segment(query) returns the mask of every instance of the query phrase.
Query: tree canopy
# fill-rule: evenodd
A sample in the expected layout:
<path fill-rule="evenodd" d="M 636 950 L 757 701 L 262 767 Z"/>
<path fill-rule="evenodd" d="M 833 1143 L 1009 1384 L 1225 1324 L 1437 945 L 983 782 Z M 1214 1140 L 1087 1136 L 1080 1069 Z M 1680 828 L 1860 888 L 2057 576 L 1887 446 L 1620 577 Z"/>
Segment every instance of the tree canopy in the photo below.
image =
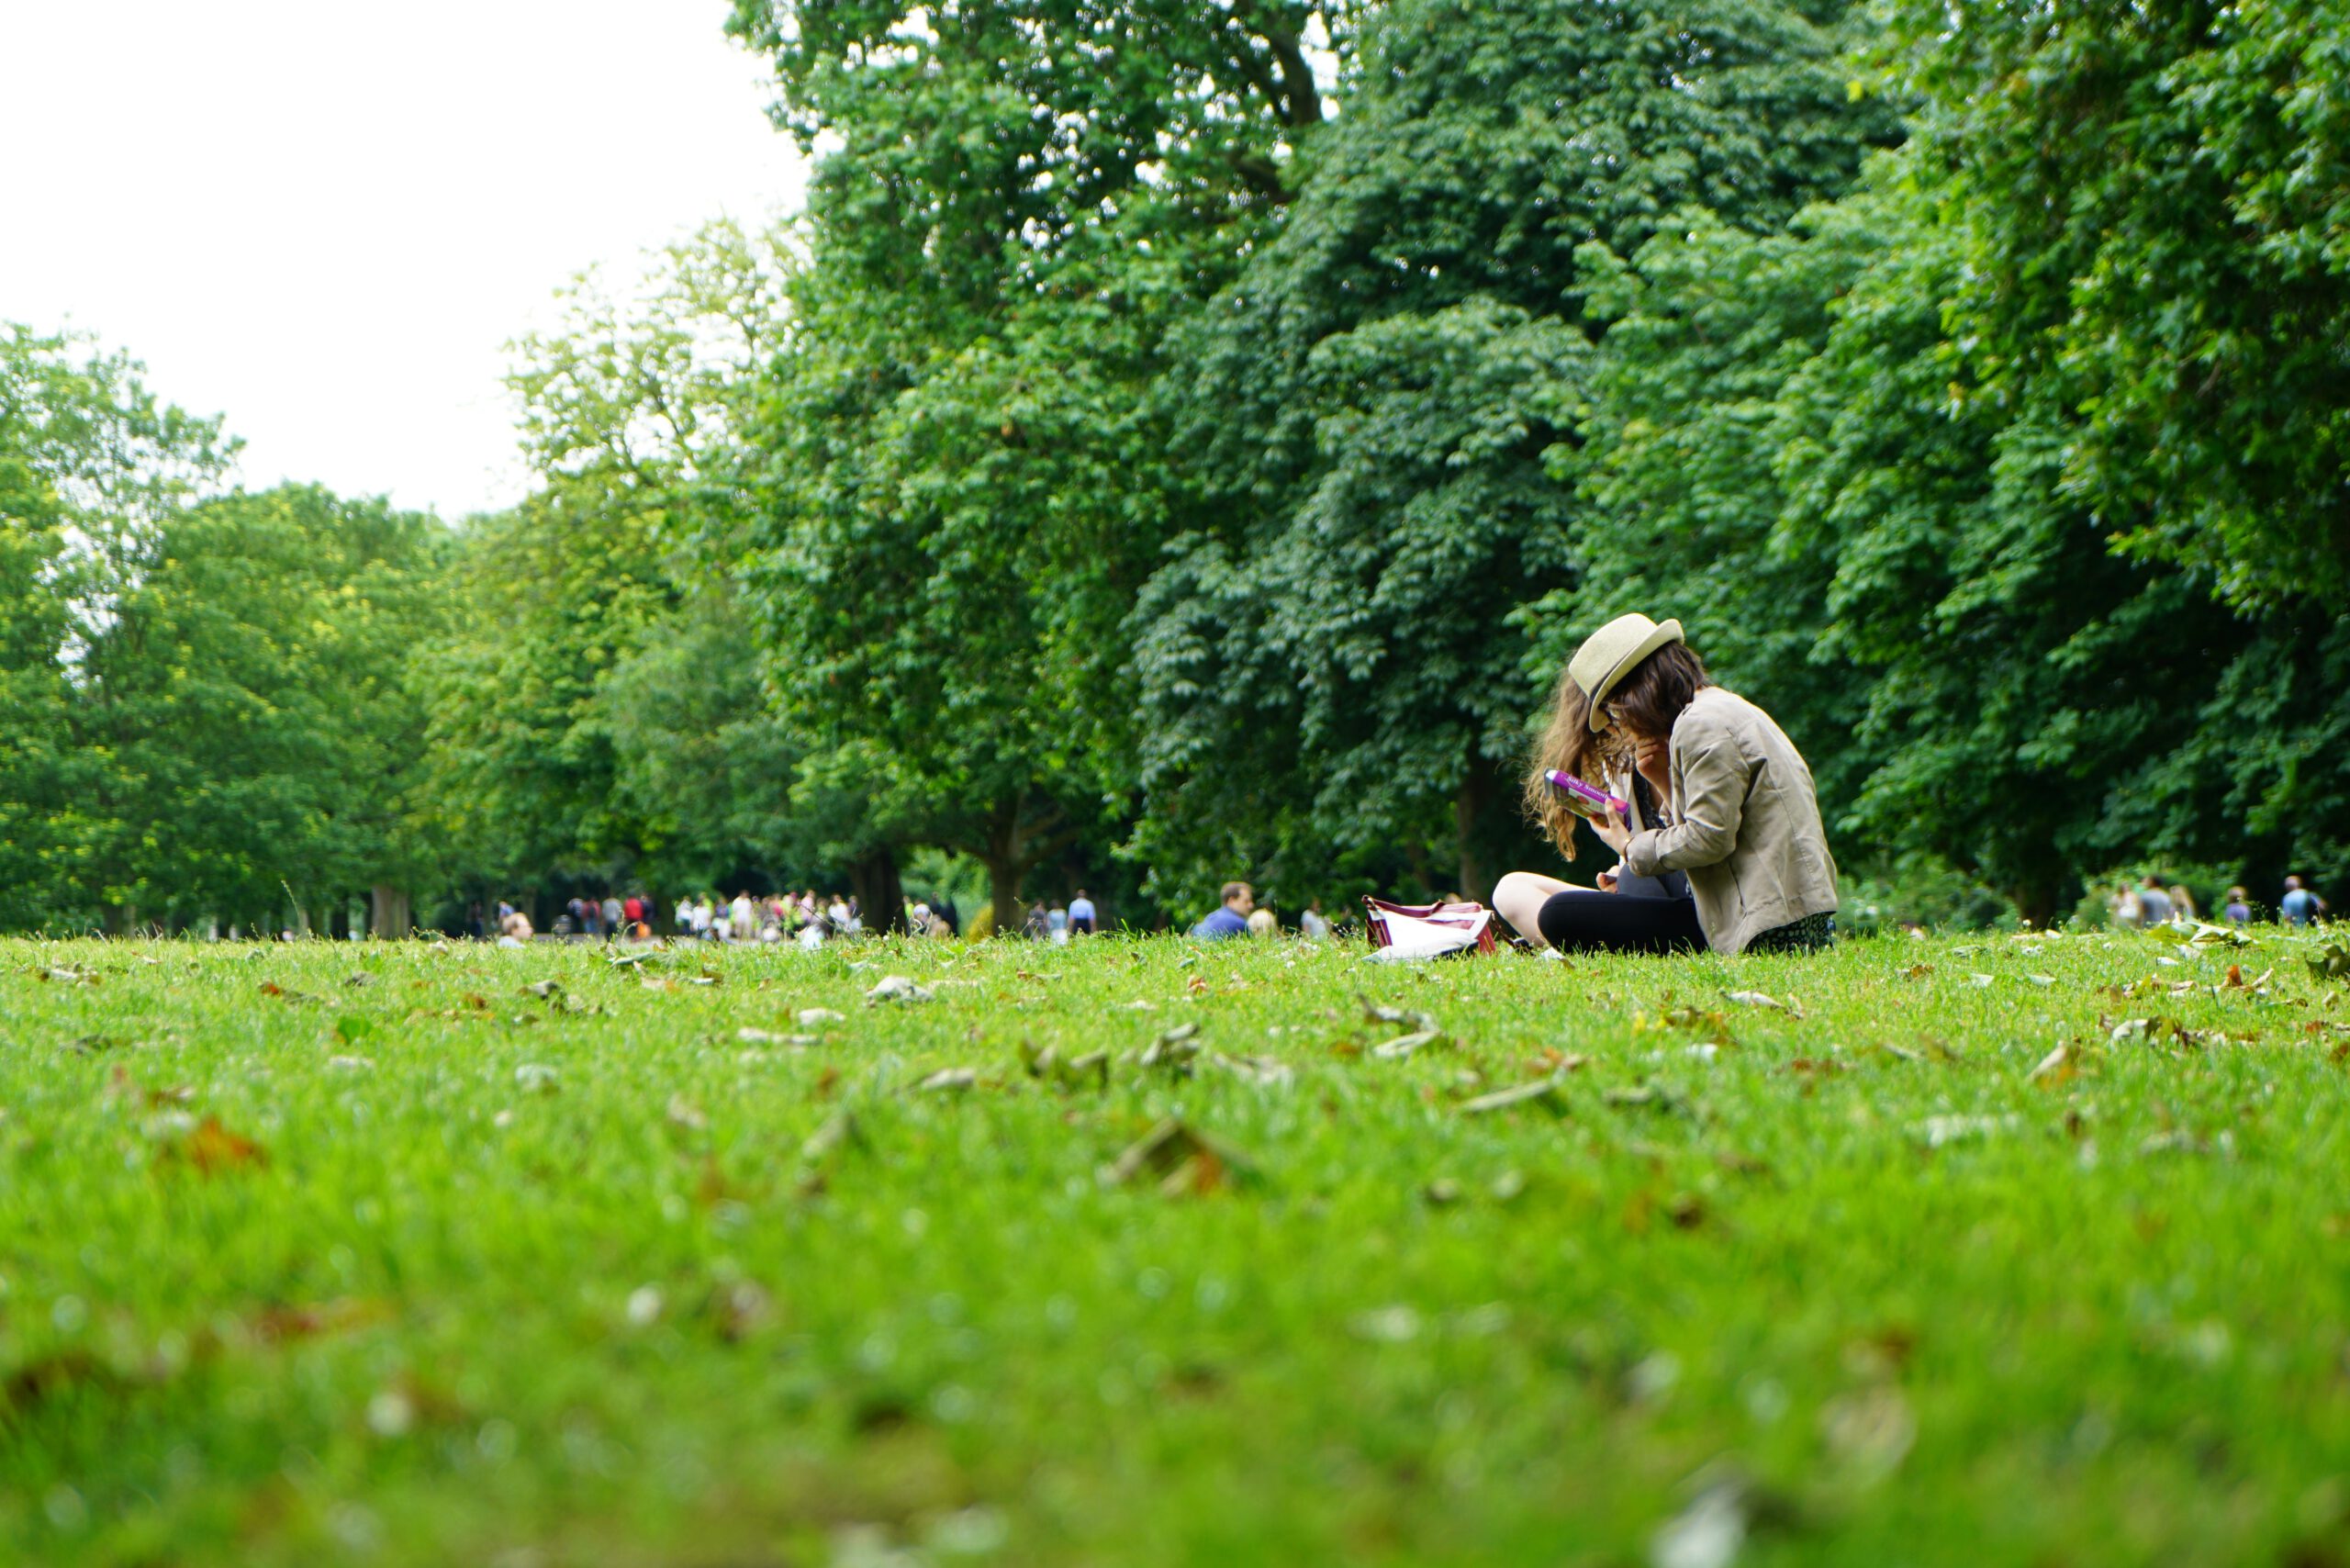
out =
<path fill-rule="evenodd" d="M 775 120 L 813 162 L 806 210 L 766 231 L 722 220 L 651 257 L 641 277 L 577 279 L 559 327 L 513 345 L 518 436 L 538 484 L 520 507 L 452 526 L 308 487 L 239 491 L 221 426 L 157 404 L 128 359 L 0 328 L 0 924 L 285 919 L 373 890 L 383 912 L 581 890 L 829 883 L 894 919 L 910 866 L 985 880 L 997 913 L 1088 884 L 1121 920 L 1190 922 L 1234 876 L 1290 908 L 1364 891 L 1471 893 L 1544 853 L 1513 804 L 1529 726 L 1580 637 L 1624 610 L 1678 616 L 1718 676 L 1773 711 L 1813 761 L 1841 862 L 1930 914 L 1955 884 L 2053 919 L 2099 876 L 2159 863 L 2210 878 L 2350 879 L 2350 59 L 2314 1 L 2076 9 L 1918 0 L 1253 0 L 1248 5 L 735 0 L 729 30 L 773 65 Z"/>

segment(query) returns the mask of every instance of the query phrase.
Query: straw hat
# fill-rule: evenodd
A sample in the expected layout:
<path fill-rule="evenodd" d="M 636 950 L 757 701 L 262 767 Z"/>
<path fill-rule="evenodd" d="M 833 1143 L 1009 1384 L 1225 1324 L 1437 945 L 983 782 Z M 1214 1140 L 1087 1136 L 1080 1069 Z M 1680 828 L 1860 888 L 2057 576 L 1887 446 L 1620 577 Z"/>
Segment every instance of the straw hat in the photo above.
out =
<path fill-rule="evenodd" d="M 1601 704 L 1628 671 L 1662 646 L 1684 642 L 1681 623 L 1675 619 L 1658 623 L 1643 614 L 1632 613 L 1613 620 L 1585 639 L 1570 662 L 1568 677 L 1585 693 L 1590 704 L 1589 728 L 1596 734 L 1607 726 Z"/>

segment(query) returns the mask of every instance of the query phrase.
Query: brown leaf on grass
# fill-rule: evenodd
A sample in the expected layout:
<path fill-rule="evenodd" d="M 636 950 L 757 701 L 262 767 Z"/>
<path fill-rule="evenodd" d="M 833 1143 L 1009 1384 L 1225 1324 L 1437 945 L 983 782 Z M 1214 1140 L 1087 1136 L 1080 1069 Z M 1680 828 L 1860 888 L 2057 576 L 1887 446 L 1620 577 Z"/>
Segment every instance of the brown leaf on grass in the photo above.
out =
<path fill-rule="evenodd" d="M 1800 1006 L 1791 1002 L 1784 1002 L 1760 991 L 1725 991 L 1726 999 L 1736 1005 L 1784 1012 L 1799 1020 L 1804 1016 Z"/>
<path fill-rule="evenodd" d="M 1164 1196 L 1202 1195 L 1224 1188 L 1235 1179 L 1253 1175 L 1257 1170 L 1254 1160 L 1227 1142 L 1191 1127 L 1176 1117 L 1161 1120 L 1099 1173 L 1102 1183 L 1108 1186 L 1125 1186 L 1146 1179 L 1156 1179 L 1157 1190 Z"/>
<path fill-rule="evenodd" d="M 342 1333 L 389 1320 L 394 1315 L 389 1305 L 381 1302 L 344 1297 L 314 1304 L 271 1304 L 246 1319 L 246 1326 L 255 1339 L 268 1345 L 326 1335 Z"/>
<path fill-rule="evenodd" d="M 1439 1030 L 1425 1029 L 1383 1041 L 1370 1047 L 1369 1054 L 1376 1059 L 1399 1059 L 1407 1058 L 1422 1047 L 1449 1043 L 1445 1035 Z"/>
<path fill-rule="evenodd" d="M 1911 980 L 1922 980 L 1934 974 L 1934 968 L 1931 964 L 1921 962 L 1913 963 L 1901 972 L 1903 977 Z"/>
<path fill-rule="evenodd" d="M 2046 1088 L 2053 1088 L 2071 1081 L 2077 1076 L 2075 1056 L 2069 1045 L 2059 1045 L 2048 1053 L 2033 1069 L 2026 1080 Z"/>
<path fill-rule="evenodd" d="M 1162 1069 L 1188 1077 L 1202 1048 L 1197 1023 L 1185 1023 L 1161 1032 L 1139 1056 L 1139 1066 L 1147 1069 Z"/>
<path fill-rule="evenodd" d="M 1366 1021 L 1382 1023 L 1404 1027 L 1409 1032 L 1441 1033 L 1441 1026 L 1433 1015 L 1424 1011 L 1375 1004 L 1359 997 L 1362 1003 Z"/>
<path fill-rule="evenodd" d="M 1195 998 L 1205 994 L 1210 988 L 1208 980 L 1204 977 L 1194 975 L 1188 980 L 1185 989 L 1190 995 Z"/>
<path fill-rule="evenodd" d="M 214 1116 L 207 1116 L 183 1136 L 164 1145 L 158 1154 L 159 1163 L 185 1162 L 207 1177 L 242 1168 L 267 1166 L 268 1155 L 261 1145 L 226 1127 Z"/>
<path fill-rule="evenodd" d="M 1554 1075 L 1478 1096 L 1462 1103 L 1458 1109 L 1461 1115 L 1475 1115 L 1522 1108 L 1540 1109 L 1556 1115 L 1568 1114 L 1569 1104 L 1561 1078 Z"/>
<path fill-rule="evenodd" d="M 285 994 L 284 988 L 274 981 L 263 981 L 259 989 L 263 994 L 272 996 L 279 996 Z"/>
<path fill-rule="evenodd" d="M 21 1417 L 54 1397 L 78 1387 L 118 1388 L 124 1381 L 119 1372 L 86 1350 L 68 1347 L 43 1354 L 13 1368 L 0 1383 L 0 1417 Z"/>

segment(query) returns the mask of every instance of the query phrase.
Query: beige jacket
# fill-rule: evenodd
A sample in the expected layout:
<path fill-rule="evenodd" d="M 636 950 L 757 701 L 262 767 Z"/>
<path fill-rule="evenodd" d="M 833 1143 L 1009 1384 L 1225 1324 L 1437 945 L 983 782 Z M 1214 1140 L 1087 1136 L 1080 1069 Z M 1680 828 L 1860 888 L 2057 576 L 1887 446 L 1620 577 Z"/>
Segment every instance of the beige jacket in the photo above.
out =
<path fill-rule="evenodd" d="M 1627 870 L 1651 878 L 1670 870 L 1685 871 L 1707 941 L 1716 952 L 1734 955 L 1762 932 L 1839 907 L 1837 870 L 1826 843 L 1811 774 L 1794 745 L 1762 710 L 1720 687 L 1702 688 L 1674 723 L 1670 744 L 1670 769 L 1676 819 L 1672 826 L 1639 832 L 1623 855 Z"/>

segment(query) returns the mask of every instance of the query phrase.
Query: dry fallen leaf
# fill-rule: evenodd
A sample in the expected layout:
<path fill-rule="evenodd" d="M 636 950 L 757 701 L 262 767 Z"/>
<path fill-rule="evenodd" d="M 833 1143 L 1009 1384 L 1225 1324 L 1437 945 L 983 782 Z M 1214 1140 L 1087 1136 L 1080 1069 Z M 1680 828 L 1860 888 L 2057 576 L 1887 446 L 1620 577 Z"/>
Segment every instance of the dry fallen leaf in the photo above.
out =
<path fill-rule="evenodd" d="M 1431 1027 L 1384 1041 L 1371 1047 L 1369 1053 L 1372 1058 L 1383 1059 L 1397 1059 L 1409 1057 L 1422 1047 L 1447 1043 L 1447 1038 L 1441 1031 Z"/>
<path fill-rule="evenodd" d="M 182 1159 L 206 1176 L 251 1166 L 265 1166 L 269 1161 L 265 1151 L 258 1143 L 229 1129 L 215 1117 L 207 1116 L 174 1144 L 165 1146 L 164 1158 Z"/>
<path fill-rule="evenodd" d="M 1568 1111 L 1568 1101 L 1561 1080 L 1555 1075 L 1530 1082 L 1491 1092 L 1462 1103 L 1459 1108 L 1460 1114 L 1474 1115 L 1523 1107 L 1539 1108 L 1558 1115 Z"/>
<path fill-rule="evenodd" d="M 1165 1118 L 1124 1151 L 1115 1162 L 1102 1170 L 1100 1178 L 1104 1185 L 1122 1186 L 1146 1177 L 1158 1177 L 1158 1190 L 1166 1196 L 1200 1195 L 1223 1188 L 1235 1176 L 1254 1174 L 1255 1162 L 1225 1141 L 1189 1127 L 1178 1118 Z"/>

